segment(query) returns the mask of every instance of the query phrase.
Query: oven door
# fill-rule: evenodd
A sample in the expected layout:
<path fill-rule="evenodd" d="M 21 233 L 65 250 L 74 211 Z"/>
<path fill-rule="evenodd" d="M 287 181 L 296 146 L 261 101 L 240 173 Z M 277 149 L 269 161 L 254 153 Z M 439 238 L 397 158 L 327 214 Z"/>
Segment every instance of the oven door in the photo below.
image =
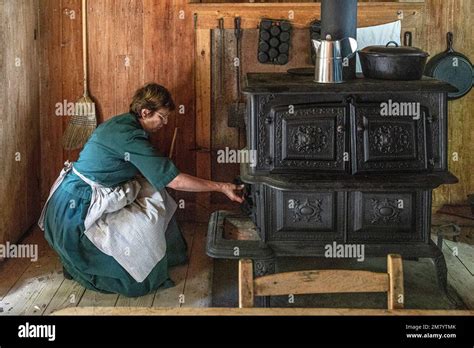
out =
<path fill-rule="evenodd" d="M 420 107 L 420 114 L 417 118 L 406 116 L 382 116 L 380 104 L 353 105 L 354 120 L 353 124 L 355 157 L 353 161 L 353 173 L 374 172 L 381 172 L 424 171 L 428 169 L 427 153 L 426 128 L 427 109 Z"/>
<path fill-rule="evenodd" d="M 279 106 L 272 108 L 270 113 L 271 129 L 270 136 L 271 144 L 272 172 L 303 172 L 307 171 L 330 172 L 344 172 L 349 169 L 350 160 L 346 145 L 348 141 L 347 137 L 349 132 L 345 130 L 349 126 L 346 121 L 347 107 L 343 105 L 301 104 Z"/>

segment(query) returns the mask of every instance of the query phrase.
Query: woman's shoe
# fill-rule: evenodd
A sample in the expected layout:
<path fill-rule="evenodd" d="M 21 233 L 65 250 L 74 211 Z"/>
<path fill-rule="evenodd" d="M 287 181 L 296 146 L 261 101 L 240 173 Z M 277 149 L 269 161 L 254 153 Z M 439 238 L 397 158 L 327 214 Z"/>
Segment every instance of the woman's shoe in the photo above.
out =
<path fill-rule="evenodd" d="M 63 272 L 64 278 L 68 280 L 72 280 L 73 278 L 69 272 L 68 273 L 64 266 L 63 265 Z"/>

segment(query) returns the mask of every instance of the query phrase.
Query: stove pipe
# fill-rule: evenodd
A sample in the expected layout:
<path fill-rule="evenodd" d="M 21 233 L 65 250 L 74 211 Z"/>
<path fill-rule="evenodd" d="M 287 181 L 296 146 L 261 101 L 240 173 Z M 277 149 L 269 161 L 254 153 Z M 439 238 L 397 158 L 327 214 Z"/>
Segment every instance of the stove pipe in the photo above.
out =
<path fill-rule="evenodd" d="M 349 37 L 357 39 L 357 0 L 321 0 L 321 39 L 325 39 L 327 35 L 331 35 L 332 40 L 340 40 Z M 349 66 L 343 68 L 343 80 L 356 79 L 356 54 L 354 57 L 350 59 Z"/>

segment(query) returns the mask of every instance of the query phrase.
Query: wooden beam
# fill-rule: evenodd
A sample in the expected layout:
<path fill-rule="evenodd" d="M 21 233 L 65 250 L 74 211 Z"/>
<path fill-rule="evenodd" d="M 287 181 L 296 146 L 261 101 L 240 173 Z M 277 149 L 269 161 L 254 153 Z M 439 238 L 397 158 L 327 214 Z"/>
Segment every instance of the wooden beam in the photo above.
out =
<path fill-rule="evenodd" d="M 252 260 L 246 259 L 240 259 L 239 262 L 239 308 L 252 308 L 254 305 L 254 291 L 253 268 L 253 264 Z"/>
<path fill-rule="evenodd" d="M 189 4 L 190 10 L 197 15 L 197 28 L 202 29 L 216 29 L 218 26 L 218 19 L 223 17 L 225 29 L 232 29 L 234 25 L 234 18 L 238 16 L 242 17 L 242 29 L 257 29 L 262 18 L 270 18 L 290 20 L 295 28 L 308 28 L 312 21 L 320 18 L 321 8 L 320 3 L 232 3 L 226 3 L 212 4 L 208 4 Z M 405 27 L 416 27 L 416 22 L 422 20 L 421 16 L 424 8 L 424 3 L 369 2 L 371 3 L 359 3 L 358 18 L 358 25 L 362 27 L 381 24 L 395 21 L 399 19 L 403 20 Z"/>
<path fill-rule="evenodd" d="M 388 303 L 388 307 L 390 310 L 397 309 L 403 309 L 404 305 L 404 285 L 403 270 L 402 259 L 400 255 L 389 254 L 387 258 L 387 272 L 389 276 Z"/>
<path fill-rule="evenodd" d="M 131 315 L 136 316 L 342 316 L 415 316 L 474 316 L 474 310 L 421 310 L 417 309 L 411 310 L 362 309 L 344 308 L 147 308 L 99 307 L 69 308 L 53 313 L 53 315 L 71 316 L 72 315 L 84 315 L 107 316 L 111 315 L 120 316 L 127 316 Z"/>
<path fill-rule="evenodd" d="M 211 126 L 211 34 L 210 30 L 202 29 L 196 29 L 195 60 L 195 77 L 196 99 L 196 144 L 197 148 L 196 157 L 196 175 L 201 178 L 209 180 L 211 179 Z M 210 193 L 201 193 L 197 195 L 196 201 L 197 205 L 196 216 L 196 221 L 208 221 L 209 210 L 211 195 Z"/>
<path fill-rule="evenodd" d="M 254 283 L 256 296 L 272 296 L 294 294 L 339 293 L 378 292 L 386 292 L 388 289 L 388 279 L 386 273 L 380 273 L 364 271 L 332 270 L 312 270 L 310 271 L 304 271 L 281 273 L 257 278 Z"/>

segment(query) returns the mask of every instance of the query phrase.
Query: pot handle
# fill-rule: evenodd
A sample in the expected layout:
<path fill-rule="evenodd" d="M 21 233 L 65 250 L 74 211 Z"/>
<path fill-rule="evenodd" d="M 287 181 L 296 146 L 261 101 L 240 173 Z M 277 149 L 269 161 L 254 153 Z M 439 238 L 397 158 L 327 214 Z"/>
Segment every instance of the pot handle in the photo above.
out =
<path fill-rule="evenodd" d="M 405 31 L 404 38 L 404 46 L 406 46 L 411 47 L 412 45 L 412 32 L 408 31 L 406 33 Z"/>
<path fill-rule="evenodd" d="M 395 46 L 395 47 L 399 47 L 399 44 L 398 43 L 394 41 L 391 41 L 387 43 L 386 46 L 387 47 L 388 47 L 392 44 L 396 45 Z"/>
<path fill-rule="evenodd" d="M 454 36 L 452 32 L 448 32 L 447 35 L 447 51 L 450 52 L 454 52 L 453 45 Z"/>

